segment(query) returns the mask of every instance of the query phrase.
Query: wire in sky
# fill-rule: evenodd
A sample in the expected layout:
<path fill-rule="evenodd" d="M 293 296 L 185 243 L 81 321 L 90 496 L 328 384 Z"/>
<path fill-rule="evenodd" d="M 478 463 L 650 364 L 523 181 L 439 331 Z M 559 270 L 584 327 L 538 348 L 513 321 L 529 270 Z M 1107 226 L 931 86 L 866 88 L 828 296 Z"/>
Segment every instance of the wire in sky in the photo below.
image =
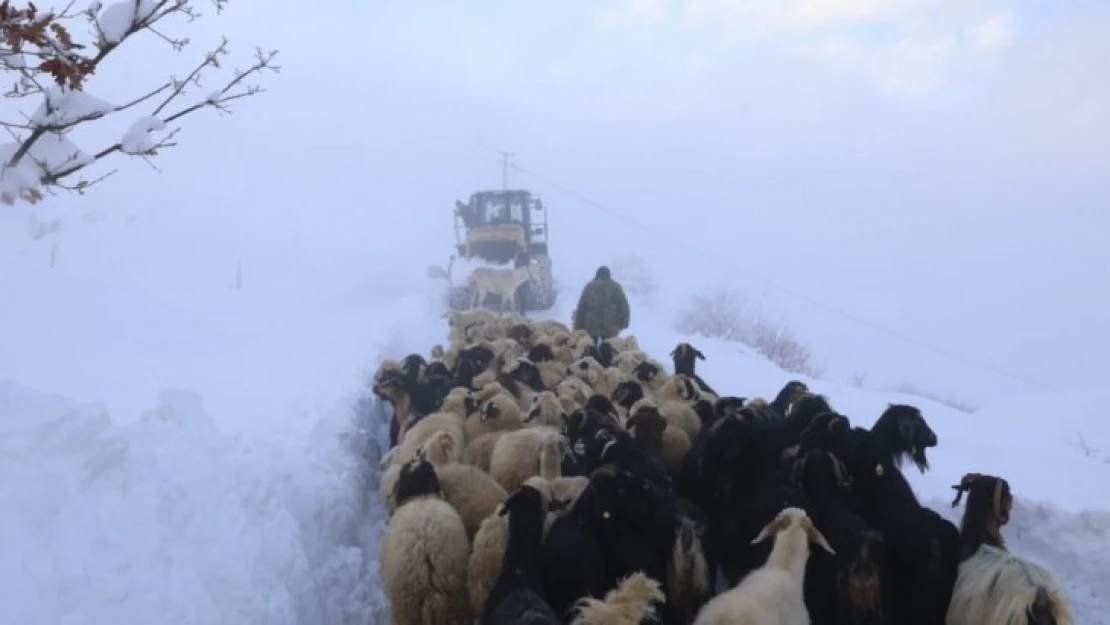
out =
<path fill-rule="evenodd" d="M 862 326 L 935 353 L 951 360 L 1035 387 L 1050 391 L 1058 390 L 1040 382 L 1002 370 L 987 364 L 948 351 L 833 306 L 821 302 L 810 296 L 775 282 L 748 269 L 738 265 L 733 261 L 686 242 L 658 229 L 642 223 L 627 215 L 611 209 L 568 187 L 543 175 L 514 163 L 509 163 L 509 168 L 533 177 L 578 200 L 587 205 L 649 233 L 659 237 L 682 249 L 705 258 L 717 264 L 726 266 L 736 271 L 750 276 L 770 287 Z"/>

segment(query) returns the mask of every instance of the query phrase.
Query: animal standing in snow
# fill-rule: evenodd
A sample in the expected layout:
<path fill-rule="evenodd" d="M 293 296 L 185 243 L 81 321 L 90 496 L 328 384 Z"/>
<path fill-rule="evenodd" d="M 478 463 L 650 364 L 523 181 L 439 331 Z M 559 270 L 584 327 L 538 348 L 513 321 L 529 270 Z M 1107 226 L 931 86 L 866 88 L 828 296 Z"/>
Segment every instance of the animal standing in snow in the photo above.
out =
<path fill-rule="evenodd" d="M 972 473 L 965 476 L 954 488 L 958 492 L 952 507 L 957 506 L 963 493 L 968 495 L 960 530 L 962 561 L 947 616 L 947 625 L 1072 625 L 1073 621 L 1066 598 L 1051 572 L 1045 568 L 1009 552 L 1000 530 L 1009 520 L 1012 509 L 1012 495 L 1007 481 L 993 476 Z"/>
<path fill-rule="evenodd" d="M 489 294 L 498 294 L 501 298 L 501 311 L 518 311 L 516 300 L 516 291 L 526 282 L 537 279 L 535 266 L 529 263 L 510 269 L 497 269 L 485 267 L 476 268 L 468 278 L 468 289 L 474 294 L 471 303 L 472 308 L 478 308 Z"/>

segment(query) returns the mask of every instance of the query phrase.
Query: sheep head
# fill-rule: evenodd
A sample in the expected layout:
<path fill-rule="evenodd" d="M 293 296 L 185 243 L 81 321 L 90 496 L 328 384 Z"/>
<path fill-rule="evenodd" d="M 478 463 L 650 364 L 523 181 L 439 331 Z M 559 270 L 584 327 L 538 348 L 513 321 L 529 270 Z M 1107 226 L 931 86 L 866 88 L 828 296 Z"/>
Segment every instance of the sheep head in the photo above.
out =
<path fill-rule="evenodd" d="M 695 359 L 705 360 L 704 354 L 699 350 L 686 342 L 681 342 L 674 348 L 670 354 L 674 363 L 674 369 L 676 373 L 693 374 L 695 370 Z"/>
<path fill-rule="evenodd" d="M 824 536 L 814 525 L 804 510 L 794 507 L 789 507 L 780 511 L 773 520 L 764 527 L 750 543 L 756 544 L 785 531 L 796 528 L 801 530 L 810 542 L 817 544 L 831 554 L 837 554 L 829 544 Z"/>
<path fill-rule="evenodd" d="M 552 345 L 545 343 L 536 343 L 527 353 L 527 359 L 535 363 L 554 361 L 555 355 Z"/>
<path fill-rule="evenodd" d="M 423 446 L 416 451 L 416 458 L 426 460 L 434 466 L 441 466 L 457 461 L 457 449 L 455 439 L 447 431 L 438 430 L 424 442 Z"/>
<path fill-rule="evenodd" d="M 519 414 L 519 408 L 514 398 L 506 393 L 498 393 L 485 402 L 481 410 L 480 417 L 480 421 L 485 422 L 489 420 L 495 420 Z"/>
<path fill-rule="evenodd" d="M 635 380 L 626 380 L 618 385 L 612 394 L 612 399 L 616 404 L 629 409 L 638 401 L 644 398 L 645 394 L 642 384 Z"/>
<path fill-rule="evenodd" d="M 398 478 L 393 490 L 392 498 L 398 508 L 407 501 L 421 497 L 432 496 L 443 498 L 443 492 L 433 465 L 423 458 L 415 458 L 401 466 Z"/>
<path fill-rule="evenodd" d="M 545 390 L 545 386 L 538 368 L 535 364 L 526 358 L 520 357 L 515 360 L 505 367 L 505 371 L 514 381 L 524 385 L 533 391 L 539 392 Z"/>
<path fill-rule="evenodd" d="M 737 418 L 746 401 L 745 398 L 732 396 L 725 396 L 719 398 L 714 405 L 714 410 L 719 418 Z"/>
<path fill-rule="evenodd" d="M 507 496 L 504 502 L 498 506 L 496 514 L 502 517 L 510 514 L 510 522 L 515 516 L 519 519 L 526 518 L 536 521 L 542 526 L 542 519 L 546 509 L 544 493 L 533 485 L 522 485 Z"/>
<path fill-rule="evenodd" d="M 596 358 L 590 356 L 583 356 L 567 367 L 567 374 L 576 377 L 581 380 L 592 386 L 595 383 L 603 368 Z"/>
<path fill-rule="evenodd" d="M 440 411 L 449 412 L 465 419 L 471 415 L 477 413 L 480 407 L 479 403 L 474 397 L 469 390 L 463 387 L 456 387 L 448 392 L 441 405 Z"/>
<path fill-rule="evenodd" d="M 492 363 L 496 355 L 492 348 L 480 344 L 476 344 L 459 351 L 457 368 L 463 361 L 468 362 L 472 365 L 474 372 L 482 372 Z"/>
<path fill-rule="evenodd" d="M 662 373 L 662 369 L 654 362 L 646 360 L 637 364 L 633 369 L 633 374 L 637 380 L 648 384 Z"/>
<path fill-rule="evenodd" d="M 409 398 L 408 384 L 400 371 L 391 370 L 387 370 L 378 381 L 374 384 L 373 391 L 376 396 L 395 405 Z"/>
<path fill-rule="evenodd" d="M 677 373 L 666 381 L 658 391 L 658 395 L 688 402 L 696 402 L 700 397 L 700 393 L 696 385 L 690 376 L 681 373 Z"/>
<path fill-rule="evenodd" d="M 667 422 L 657 406 L 650 400 L 644 399 L 633 405 L 629 412 L 629 417 L 625 425 L 628 430 L 632 432 L 633 438 L 639 442 L 645 443 L 657 450 L 661 450 L 663 433 L 667 426 Z"/>
<path fill-rule="evenodd" d="M 533 397 L 532 406 L 524 420 L 525 423 L 530 423 L 538 420 L 541 423 L 555 427 L 563 426 L 567 414 L 558 398 L 553 392 L 544 390 Z"/>
<path fill-rule="evenodd" d="M 889 404 L 871 429 L 884 440 L 894 455 L 896 466 L 900 466 L 902 457 L 907 455 L 922 473 L 928 470 L 929 465 L 925 449 L 935 447 L 938 442 L 936 434 L 929 426 L 918 408 L 910 405 L 898 404 Z"/>
<path fill-rule="evenodd" d="M 531 346 L 535 335 L 535 331 L 530 324 L 522 322 L 523 323 L 517 323 L 510 327 L 507 332 L 507 337 L 515 341 L 523 346 Z"/>
<path fill-rule="evenodd" d="M 402 372 L 407 379 L 414 382 L 421 378 L 427 363 L 422 355 L 414 353 L 408 355 L 401 360 L 400 367 Z"/>
<path fill-rule="evenodd" d="M 620 425 L 620 417 L 615 405 L 609 398 L 601 394 L 594 393 L 587 400 L 584 407 L 589 411 L 593 411 L 600 415 L 606 420 L 619 427 Z"/>
<path fill-rule="evenodd" d="M 608 367 L 612 366 L 613 362 L 617 355 L 617 351 L 609 341 L 602 341 L 595 349 L 596 353 L 595 358 L 603 367 Z"/>

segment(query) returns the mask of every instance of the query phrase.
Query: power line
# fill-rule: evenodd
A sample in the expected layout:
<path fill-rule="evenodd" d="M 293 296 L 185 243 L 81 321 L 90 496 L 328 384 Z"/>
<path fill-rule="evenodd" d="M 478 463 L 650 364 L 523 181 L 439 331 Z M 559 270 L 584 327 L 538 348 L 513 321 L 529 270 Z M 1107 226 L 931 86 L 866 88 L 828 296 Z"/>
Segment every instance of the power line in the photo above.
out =
<path fill-rule="evenodd" d="M 726 266 L 752 277 L 768 286 L 860 325 L 966 365 L 970 365 L 991 373 L 1049 391 L 1056 391 L 1057 389 L 1037 381 L 1004 371 L 990 365 L 958 355 L 833 306 L 823 303 L 803 293 L 777 283 L 746 268 L 739 266 L 733 261 L 710 252 L 701 247 L 692 245 L 665 232 L 642 223 L 624 214 L 611 209 L 568 187 L 536 172 L 516 164 L 508 164 L 506 159 L 505 164 L 517 171 L 531 176 L 594 208 L 665 240 L 675 246 L 703 257 L 717 264 Z"/>

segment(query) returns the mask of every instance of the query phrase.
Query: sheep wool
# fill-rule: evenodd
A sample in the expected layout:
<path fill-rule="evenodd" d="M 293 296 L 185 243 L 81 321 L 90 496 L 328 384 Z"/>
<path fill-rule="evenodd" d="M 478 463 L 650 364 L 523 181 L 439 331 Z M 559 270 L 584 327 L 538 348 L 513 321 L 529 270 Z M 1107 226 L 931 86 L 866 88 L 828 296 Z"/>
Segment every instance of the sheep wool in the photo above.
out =
<path fill-rule="evenodd" d="M 446 502 L 433 495 L 409 501 L 398 508 L 389 522 L 382 538 L 381 567 L 384 590 L 390 605 L 392 625 L 424 625 L 428 623 L 470 623 L 472 615 L 467 589 L 467 571 L 469 559 L 469 545 L 464 524 L 458 513 Z"/>
<path fill-rule="evenodd" d="M 982 545 L 974 555 L 960 564 L 957 580 L 947 614 L 947 625 L 1027 625 L 1027 612 L 1039 603 L 1039 609 L 1055 618 L 1055 625 L 1074 625 L 1064 593 L 1051 573 L 1043 567 L 992 545 Z"/>
<path fill-rule="evenodd" d="M 459 463 L 451 463 L 436 467 L 436 473 L 444 493 L 444 498 L 459 513 L 467 532 L 468 541 L 476 534 L 483 520 L 493 513 L 506 497 L 506 491 L 488 474 L 475 466 Z"/>
<path fill-rule="evenodd" d="M 575 618 L 570 625 L 638 625 L 642 622 L 655 616 L 654 604 L 663 602 L 665 598 L 658 582 L 641 573 L 635 573 L 620 581 L 618 587 L 608 592 L 603 601 L 590 597 L 585 597 L 578 602 L 575 609 Z"/>

